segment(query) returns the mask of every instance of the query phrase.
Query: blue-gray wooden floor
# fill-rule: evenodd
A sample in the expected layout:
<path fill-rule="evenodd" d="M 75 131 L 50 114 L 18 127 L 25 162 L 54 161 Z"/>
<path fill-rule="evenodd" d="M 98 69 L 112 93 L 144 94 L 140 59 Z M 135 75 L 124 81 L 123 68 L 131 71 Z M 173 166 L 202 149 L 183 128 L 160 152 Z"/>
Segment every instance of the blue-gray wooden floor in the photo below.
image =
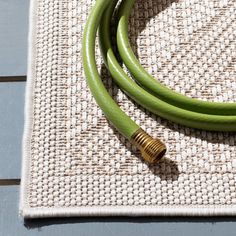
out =
<path fill-rule="evenodd" d="M 156 235 L 194 235 L 223 236 L 236 235 L 236 218 L 164 218 L 162 217 L 154 218 L 91 218 L 49 219 L 24 221 L 18 217 L 19 186 L 20 180 L 21 156 L 21 142 L 23 127 L 24 94 L 26 81 L 26 64 L 27 44 L 28 12 L 29 0 L 0 0 L 0 85 L 0 236 L 55 235 L 77 235 L 100 236 L 110 235 L 121 236 L 132 235 Z"/>

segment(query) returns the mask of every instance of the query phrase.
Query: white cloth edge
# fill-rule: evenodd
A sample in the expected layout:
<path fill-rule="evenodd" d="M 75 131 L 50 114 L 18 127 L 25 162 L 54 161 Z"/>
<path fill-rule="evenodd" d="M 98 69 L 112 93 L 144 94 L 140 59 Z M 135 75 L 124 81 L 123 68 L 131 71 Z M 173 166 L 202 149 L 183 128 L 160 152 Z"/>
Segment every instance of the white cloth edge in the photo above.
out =
<path fill-rule="evenodd" d="M 36 27 L 35 29 L 37 18 L 37 0 L 30 0 L 29 21 L 28 45 L 28 57 L 27 64 L 28 62 L 27 72 L 27 76 L 26 89 L 25 98 L 24 121 L 24 128 L 22 144 L 21 178 L 20 191 L 20 197 L 19 212 L 21 216 L 25 215 L 24 211 L 28 208 L 27 197 L 27 191 L 28 183 L 30 175 L 29 171 L 30 161 L 30 146 L 32 126 L 33 116 L 33 91 L 35 74 L 35 58 L 36 48 L 34 45 L 36 44 L 35 40 L 36 34 Z"/>
<path fill-rule="evenodd" d="M 130 216 L 134 217 L 145 216 L 191 216 L 189 217 L 198 216 L 234 216 L 236 213 L 236 207 L 214 206 L 199 207 L 197 206 L 172 206 L 166 207 L 138 206 L 118 206 L 90 207 L 83 206 L 85 207 L 63 208 L 56 208 L 52 209 L 48 208 L 40 208 L 36 209 L 28 208 L 24 208 L 22 212 L 22 216 L 26 218 L 33 218 L 56 217 L 84 217 L 82 216 L 91 217 L 95 217 L 118 216 Z"/>

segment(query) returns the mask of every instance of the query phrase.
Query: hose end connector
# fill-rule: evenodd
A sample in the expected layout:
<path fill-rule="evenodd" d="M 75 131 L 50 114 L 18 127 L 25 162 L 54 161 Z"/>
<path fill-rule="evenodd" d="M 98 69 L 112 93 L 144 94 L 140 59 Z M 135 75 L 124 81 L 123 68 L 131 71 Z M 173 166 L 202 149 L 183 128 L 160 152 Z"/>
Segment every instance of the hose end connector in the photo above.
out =
<path fill-rule="evenodd" d="M 155 164 L 159 162 L 165 154 L 166 152 L 166 147 L 164 143 L 163 143 L 158 139 L 154 139 L 143 130 L 140 128 L 134 133 L 131 139 L 133 144 L 138 147 L 141 152 L 142 156 L 144 159 L 146 161 L 151 164 Z"/>

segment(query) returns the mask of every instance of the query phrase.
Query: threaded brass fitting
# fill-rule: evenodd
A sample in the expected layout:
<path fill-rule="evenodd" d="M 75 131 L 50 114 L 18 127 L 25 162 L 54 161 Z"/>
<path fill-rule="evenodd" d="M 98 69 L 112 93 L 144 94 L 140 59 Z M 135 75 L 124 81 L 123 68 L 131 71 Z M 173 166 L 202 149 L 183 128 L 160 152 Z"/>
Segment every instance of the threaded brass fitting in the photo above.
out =
<path fill-rule="evenodd" d="M 164 143 L 163 143 L 158 139 L 154 139 L 143 130 L 142 129 L 138 129 L 133 135 L 131 139 L 133 144 L 138 147 L 141 152 L 142 156 L 143 156 L 144 160 L 151 164 L 155 164 L 165 155 L 166 151 L 166 147 Z"/>

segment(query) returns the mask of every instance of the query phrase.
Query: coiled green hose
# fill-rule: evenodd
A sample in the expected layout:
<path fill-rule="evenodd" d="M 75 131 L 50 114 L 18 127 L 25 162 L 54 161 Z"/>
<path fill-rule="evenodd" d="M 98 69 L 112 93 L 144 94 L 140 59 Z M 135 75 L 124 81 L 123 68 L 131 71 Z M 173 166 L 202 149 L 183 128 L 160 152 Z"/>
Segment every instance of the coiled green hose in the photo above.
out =
<path fill-rule="evenodd" d="M 105 63 L 110 73 L 115 81 L 119 86 L 129 97 L 148 110 L 164 118 L 186 126 L 201 129 L 215 131 L 236 131 L 236 103 L 224 103 L 208 102 L 190 98 L 180 94 L 164 86 L 146 72 L 137 59 L 132 51 L 128 37 L 128 20 L 135 0 L 123 0 L 119 7 L 117 31 L 117 43 L 120 56 L 134 78 L 136 82 L 125 73 L 119 63 L 113 51 L 111 43 L 110 23 L 118 0 L 97 0 L 88 18 L 84 33 L 83 44 L 83 62 L 88 84 L 93 95 L 106 116 L 122 135 L 135 143 L 141 150 L 145 158 L 152 155 L 152 160 L 145 159 L 151 162 L 155 162 L 160 159 L 164 152 L 165 146 L 159 144 L 162 143 L 158 140 L 155 146 L 147 134 L 139 135 L 143 132 L 138 125 L 125 114 L 113 100 L 107 91 L 102 82 L 96 66 L 95 55 L 95 45 L 96 35 L 99 27 L 99 37 L 101 49 Z"/>

